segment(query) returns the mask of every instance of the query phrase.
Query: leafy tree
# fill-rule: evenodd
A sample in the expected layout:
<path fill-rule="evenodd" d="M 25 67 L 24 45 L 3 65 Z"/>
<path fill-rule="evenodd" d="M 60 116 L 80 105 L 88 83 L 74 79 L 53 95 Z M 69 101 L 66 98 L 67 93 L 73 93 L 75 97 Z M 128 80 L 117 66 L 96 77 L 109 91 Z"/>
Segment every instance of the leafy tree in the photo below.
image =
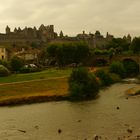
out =
<path fill-rule="evenodd" d="M 97 94 L 99 90 L 99 85 L 94 75 L 88 72 L 89 71 L 85 68 L 78 68 L 73 70 L 71 75 L 69 79 L 69 86 L 70 98 L 74 100 L 83 100 L 88 99 L 92 97 L 95 97 Z"/>
<path fill-rule="evenodd" d="M 139 66 L 136 62 L 132 60 L 127 59 L 123 61 L 123 65 L 124 65 L 126 71 L 126 75 L 127 77 L 134 76 L 138 75 L 139 71 Z"/>
<path fill-rule="evenodd" d="M 75 43 L 76 48 L 75 55 L 75 63 L 79 64 L 77 63 L 79 63 L 89 55 L 89 48 L 87 44 L 82 42 L 77 42 L 79 43 Z"/>
<path fill-rule="evenodd" d="M 48 56 L 47 49 L 45 48 L 39 53 L 38 58 L 39 65 L 40 64 L 44 66 L 47 64 Z"/>
<path fill-rule="evenodd" d="M 115 38 L 111 40 L 106 46 L 107 49 L 108 47 L 108 49 L 112 48 L 116 49 L 116 53 L 119 53 L 123 51 L 128 51 L 129 49 L 130 43 L 125 39 L 119 38 Z"/>
<path fill-rule="evenodd" d="M 89 53 L 89 49 L 87 45 L 87 44 L 81 42 L 69 43 L 71 42 L 68 42 L 64 43 L 51 43 L 47 49 L 48 56 L 51 61 L 52 59 L 56 61 L 59 65 L 60 66 L 64 66 L 72 63 L 76 63 L 77 64 L 81 62 L 87 57 Z"/>
<path fill-rule="evenodd" d="M 140 37 L 135 37 L 132 42 L 131 45 L 131 50 L 135 53 L 137 54 L 140 53 Z"/>
<path fill-rule="evenodd" d="M 17 72 L 18 71 L 24 66 L 24 60 L 16 56 L 14 56 L 11 60 L 10 62 L 12 70 Z"/>
<path fill-rule="evenodd" d="M 118 61 L 117 62 L 113 62 L 110 66 L 109 68 L 110 72 L 118 74 L 120 77 L 124 78 L 126 75 L 126 71 L 124 66 L 122 62 Z"/>
<path fill-rule="evenodd" d="M 103 70 L 98 70 L 98 72 L 97 70 L 95 74 L 101 81 L 101 86 L 108 86 L 112 84 L 113 82 L 113 80 L 109 74 L 110 73 L 108 73 Z"/>

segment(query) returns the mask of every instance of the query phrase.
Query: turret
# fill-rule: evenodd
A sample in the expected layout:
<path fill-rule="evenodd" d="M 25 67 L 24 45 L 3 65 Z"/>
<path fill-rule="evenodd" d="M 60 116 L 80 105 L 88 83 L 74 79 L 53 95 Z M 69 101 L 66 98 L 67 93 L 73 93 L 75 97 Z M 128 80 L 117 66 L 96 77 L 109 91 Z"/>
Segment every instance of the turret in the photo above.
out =
<path fill-rule="evenodd" d="M 64 36 L 62 30 L 60 33 L 60 38 L 63 38 Z"/>
<path fill-rule="evenodd" d="M 18 31 L 16 27 L 14 30 L 14 33 L 18 33 L 16 32 Z"/>
<path fill-rule="evenodd" d="M 33 35 L 36 39 L 37 35 L 37 30 L 35 26 L 33 29 Z"/>
<path fill-rule="evenodd" d="M 19 26 L 18 28 L 18 32 L 21 32 L 21 28 Z"/>
<path fill-rule="evenodd" d="M 132 39 L 130 35 L 131 34 L 128 34 L 127 39 L 129 42 L 130 44 L 132 40 Z"/>
<path fill-rule="evenodd" d="M 6 34 L 9 34 L 11 32 L 9 26 L 7 24 L 6 30 Z"/>

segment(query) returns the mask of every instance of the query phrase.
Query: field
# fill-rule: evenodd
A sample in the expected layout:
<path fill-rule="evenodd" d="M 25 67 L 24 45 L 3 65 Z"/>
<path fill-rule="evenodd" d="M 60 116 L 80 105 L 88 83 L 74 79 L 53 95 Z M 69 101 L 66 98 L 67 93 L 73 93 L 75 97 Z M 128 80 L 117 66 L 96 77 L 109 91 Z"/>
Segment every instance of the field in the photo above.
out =
<path fill-rule="evenodd" d="M 26 74 L 20 74 L 12 75 L 8 77 L 1 77 L 0 80 L 0 105 L 10 105 L 21 104 L 39 102 L 53 100 L 60 100 L 65 99 L 68 93 L 68 84 L 67 79 L 68 81 L 68 76 L 70 75 L 71 69 L 59 70 L 54 69 L 50 69 L 41 72 Z"/>
<path fill-rule="evenodd" d="M 7 77 L 0 77 L 0 84 L 6 83 L 19 82 L 27 81 L 38 80 L 47 79 L 59 77 L 65 77 L 69 76 L 70 72 L 71 74 L 71 69 L 57 69 L 51 68 L 53 69 L 50 69 L 39 72 L 24 74 L 13 74 Z"/>

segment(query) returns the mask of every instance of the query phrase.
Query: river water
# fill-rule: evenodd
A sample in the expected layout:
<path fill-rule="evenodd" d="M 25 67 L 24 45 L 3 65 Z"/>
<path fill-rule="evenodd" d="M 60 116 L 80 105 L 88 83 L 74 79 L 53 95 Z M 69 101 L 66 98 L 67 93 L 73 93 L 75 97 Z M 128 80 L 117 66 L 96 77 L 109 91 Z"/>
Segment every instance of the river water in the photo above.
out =
<path fill-rule="evenodd" d="M 140 134 L 140 96 L 130 98 L 126 99 L 125 91 L 130 88 L 139 86 L 135 84 L 125 84 L 119 83 L 121 84 L 115 84 L 108 88 L 103 90 L 99 93 L 100 97 L 95 100 L 76 103 L 69 102 L 65 101 L 59 102 L 53 102 L 30 105 L 27 105 L 15 107 L 4 107 L 0 108 L 0 140 L 84 140 L 85 138 L 88 140 L 92 140 L 95 134 L 103 137 L 101 139 L 116 140 L 118 137 L 127 136 L 128 134 L 127 130 L 130 126 L 133 130 L 132 136 Z M 62 133 L 58 133 L 58 129 L 62 129 Z M 115 109 L 119 106 L 119 110 Z"/>

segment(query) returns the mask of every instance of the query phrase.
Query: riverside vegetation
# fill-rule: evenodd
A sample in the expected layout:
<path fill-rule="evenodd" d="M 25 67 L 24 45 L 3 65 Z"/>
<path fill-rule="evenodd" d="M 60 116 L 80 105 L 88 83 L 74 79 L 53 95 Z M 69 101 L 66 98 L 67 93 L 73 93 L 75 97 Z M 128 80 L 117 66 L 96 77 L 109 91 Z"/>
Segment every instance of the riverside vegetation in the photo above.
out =
<path fill-rule="evenodd" d="M 11 75 L 7 77 L 1 77 L 0 80 L 0 105 L 7 105 L 24 104 L 31 103 L 48 101 L 67 100 L 72 100 L 76 101 L 79 100 L 94 99 L 98 94 L 99 90 L 116 82 L 120 82 L 122 78 L 124 78 L 121 73 L 120 75 L 120 70 L 119 68 L 119 73 L 118 75 L 118 71 L 113 71 L 114 67 L 118 68 L 121 66 L 119 66 L 121 62 L 114 62 L 107 68 L 96 70 L 95 72 L 91 72 L 86 68 L 74 68 L 73 70 L 70 68 L 60 69 L 56 69 L 54 68 L 39 72 L 27 74 L 17 74 Z M 123 68 L 121 72 L 126 72 Z"/>
<path fill-rule="evenodd" d="M 77 43 L 54 43 L 49 46 L 40 53 L 38 67 L 24 67 L 25 63 L 22 59 L 15 56 L 9 61 L 11 62 L 0 61 L 1 66 L 0 67 L 0 105 L 9 105 L 25 103 L 29 103 L 46 101 L 51 100 L 62 100 L 66 99 L 77 100 L 83 100 L 88 99 L 95 98 L 98 94 L 99 89 L 103 88 L 112 84 L 116 82 L 120 82 L 122 78 L 130 76 L 134 76 L 138 75 L 139 69 L 139 65 L 132 61 L 114 62 L 107 67 L 102 69 L 96 70 L 93 72 L 87 69 L 90 67 L 82 68 L 78 66 L 82 65 L 85 66 L 84 61 L 89 55 L 94 55 L 93 50 L 89 49 L 86 43 L 79 42 L 81 43 L 75 42 Z M 47 70 L 42 69 L 41 65 L 45 66 L 46 61 L 46 57 L 48 61 L 48 65 L 54 67 Z M 112 48 L 109 49 L 109 55 L 113 54 L 112 53 Z M 59 67 L 56 69 L 54 68 L 55 65 Z M 71 64 L 73 64 L 71 69 Z"/>

